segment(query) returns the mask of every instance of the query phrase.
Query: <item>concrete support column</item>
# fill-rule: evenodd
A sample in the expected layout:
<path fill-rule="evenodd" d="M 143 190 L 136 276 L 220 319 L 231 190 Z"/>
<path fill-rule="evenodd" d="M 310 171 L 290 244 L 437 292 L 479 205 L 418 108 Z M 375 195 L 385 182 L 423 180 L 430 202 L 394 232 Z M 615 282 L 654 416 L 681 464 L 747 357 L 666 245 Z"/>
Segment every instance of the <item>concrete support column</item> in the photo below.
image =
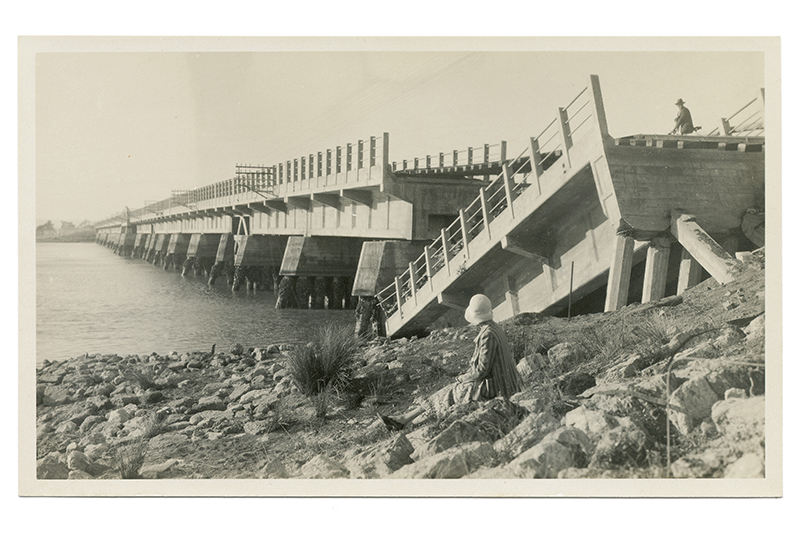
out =
<path fill-rule="evenodd" d="M 374 296 L 363 296 L 358 298 L 358 304 L 356 308 L 356 319 L 355 336 L 362 337 L 370 338 L 376 336 L 386 336 L 385 321 L 385 317 L 376 297 Z"/>
<path fill-rule="evenodd" d="M 734 258 L 727 252 L 697 224 L 694 216 L 687 214 L 674 213 L 672 217 L 671 231 L 683 246 L 711 275 L 718 283 L 726 283 L 733 280 L 733 274 L 736 270 L 738 264 Z"/>
<path fill-rule="evenodd" d="M 219 242 L 215 262 L 209 274 L 208 285 L 214 285 L 216 279 L 223 271 L 226 275 L 228 284 L 232 284 L 234 275 L 233 267 L 234 265 L 234 236 L 231 234 L 221 234 Z"/>
<path fill-rule="evenodd" d="M 656 238 L 651 241 L 647 251 L 642 298 L 642 303 L 659 300 L 665 296 L 668 266 L 670 253 L 670 244 L 668 239 L 662 238 Z"/>
<path fill-rule="evenodd" d="M 611 262 L 609 272 L 605 306 L 604 310 L 605 312 L 618 310 L 625 306 L 627 302 L 630 279 L 633 261 L 634 239 L 624 234 L 617 234 L 614 239 Z"/>
<path fill-rule="evenodd" d="M 280 281 L 278 289 L 278 296 L 276 302 L 276 309 L 293 308 L 297 307 L 296 291 L 297 277 L 295 276 L 283 276 Z"/>
<path fill-rule="evenodd" d="M 691 255 L 685 248 L 683 248 L 681 258 L 678 281 L 677 288 L 677 294 L 680 295 L 686 290 L 696 285 L 700 282 L 702 274 L 702 267 Z"/>

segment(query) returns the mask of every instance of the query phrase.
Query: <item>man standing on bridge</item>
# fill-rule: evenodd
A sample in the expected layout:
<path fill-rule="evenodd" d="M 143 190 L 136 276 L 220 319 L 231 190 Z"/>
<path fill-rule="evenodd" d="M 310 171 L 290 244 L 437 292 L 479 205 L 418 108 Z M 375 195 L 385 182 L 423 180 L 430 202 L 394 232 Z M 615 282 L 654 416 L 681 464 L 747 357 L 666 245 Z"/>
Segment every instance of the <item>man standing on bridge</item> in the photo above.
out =
<path fill-rule="evenodd" d="M 684 100 L 680 99 L 674 104 L 678 106 L 678 114 L 675 120 L 675 127 L 669 134 L 673 134 L 677 133 L 682 134 L 689 134 L 694 133 L 695 130 L 701 128 L 695 128 L 693 124 L 691 114 L 688 108 L 684 107 Z"/>

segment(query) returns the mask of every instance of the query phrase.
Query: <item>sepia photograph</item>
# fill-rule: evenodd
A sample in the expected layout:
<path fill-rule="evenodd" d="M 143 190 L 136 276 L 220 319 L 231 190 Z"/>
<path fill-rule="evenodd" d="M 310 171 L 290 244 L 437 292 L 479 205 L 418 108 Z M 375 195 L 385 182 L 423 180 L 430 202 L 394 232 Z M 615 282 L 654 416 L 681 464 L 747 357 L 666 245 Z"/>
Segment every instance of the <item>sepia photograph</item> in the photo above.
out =
<path fill-rule="evenodd" d="M 32 288 L 20 303 L 19 494 L 27 496 L 693 496 L 775 497 L 782 495 L 781 96 L 780 38 L 359 38 L 19 37 L 20 207 L 20 285 Z"/>

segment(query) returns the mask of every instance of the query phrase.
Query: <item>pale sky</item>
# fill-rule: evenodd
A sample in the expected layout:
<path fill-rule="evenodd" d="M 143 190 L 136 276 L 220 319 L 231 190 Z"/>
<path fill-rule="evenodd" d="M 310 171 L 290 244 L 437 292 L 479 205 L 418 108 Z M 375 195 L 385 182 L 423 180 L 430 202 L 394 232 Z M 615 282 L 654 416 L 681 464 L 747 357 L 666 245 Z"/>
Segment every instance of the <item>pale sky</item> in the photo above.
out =
<path fill-rule="evenodd" d="M 271 165 L 386 132 L 390 133 L 390 158 L 395 161 L 506 140 L 514 157 L 553 119 L 558 106 L 566 106 L 594 73 L 599 76 L 611 135 L 666 133 L 672 129 L 676 99 L 682 98 L 705 134 L 751 99 L 764 84 L 764 55 L 760 52 L 463 52 L 259 52 L 207 53 L 167 52 L 37 53 L 35 79 L 36 223 L 46 220 L 98 221 L 122 210 L 169 197 L 172 189 L 190 189 L 232 177 L 236 163 Z"/>

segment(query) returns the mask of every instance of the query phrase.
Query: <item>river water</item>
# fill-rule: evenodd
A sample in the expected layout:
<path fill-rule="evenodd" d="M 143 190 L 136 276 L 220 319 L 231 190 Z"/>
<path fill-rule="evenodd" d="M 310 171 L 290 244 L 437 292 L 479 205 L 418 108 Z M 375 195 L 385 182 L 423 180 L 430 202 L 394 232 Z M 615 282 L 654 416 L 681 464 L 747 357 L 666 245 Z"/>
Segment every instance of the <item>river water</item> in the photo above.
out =
<path fill-rule="evenodd" d="M 120 257 L 104 246 L 92 243 L 37 243 L 36 248 L 36 342 L 37 362 L 72 357 L 86 353 L 119 354 L 119 355 L 203 351 L 216 344 L 217 350 L 227 352 L 233 343 L 240 343 L 245 347 L 264 347 L 269 344 L 301 341 L 315 328 L 331 322 L 354 327 L 354 312 L 350 310 L 276 310 L 274 292 L 247 292 L 244 287 L 234 294 L 222 276 L 209 288 L 204 277 L 181 276 L 179 271 L 165 271 L 142 260 Z"/>

